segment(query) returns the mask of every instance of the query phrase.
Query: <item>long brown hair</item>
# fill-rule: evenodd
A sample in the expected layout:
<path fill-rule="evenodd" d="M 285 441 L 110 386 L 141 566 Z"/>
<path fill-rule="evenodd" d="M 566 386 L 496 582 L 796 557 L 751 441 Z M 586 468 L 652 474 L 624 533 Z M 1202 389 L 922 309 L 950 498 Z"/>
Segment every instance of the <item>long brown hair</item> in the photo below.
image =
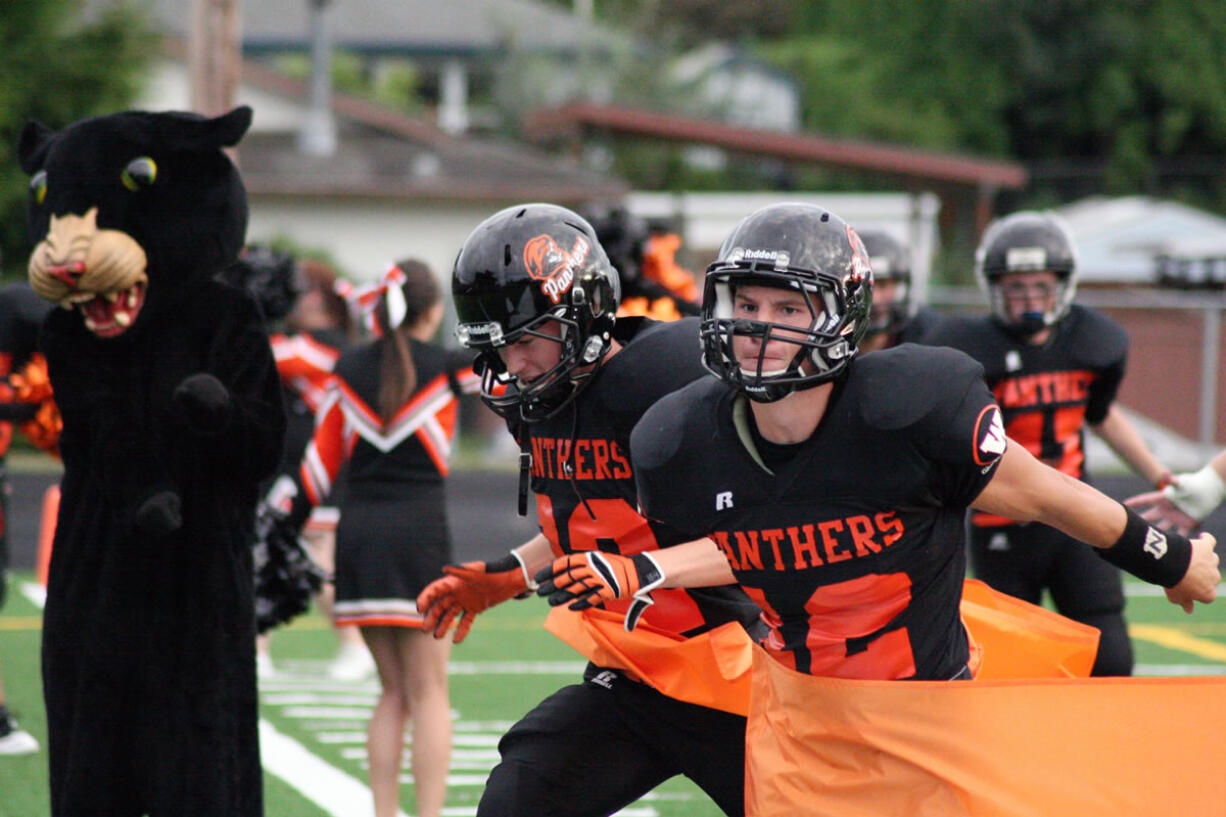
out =
<path fill-rule="evenodd" d="M 382 350 L 378 402 L 378 410 L 383 423 L 387 425 L 404 405 L 417 386 L 417 371 L 413 360 L 409 332 L 441 299 L 440 287 L 434 274 L 428 265 L 418 259 L 405 259 L 395 263 L 404 275 L 404 283 L 400 285 L 405 307 L 404 316 L 396 326 L 390 326 L 387 294 L 382 295 L 376 307 L 375 318 L 382 334 Z"/>

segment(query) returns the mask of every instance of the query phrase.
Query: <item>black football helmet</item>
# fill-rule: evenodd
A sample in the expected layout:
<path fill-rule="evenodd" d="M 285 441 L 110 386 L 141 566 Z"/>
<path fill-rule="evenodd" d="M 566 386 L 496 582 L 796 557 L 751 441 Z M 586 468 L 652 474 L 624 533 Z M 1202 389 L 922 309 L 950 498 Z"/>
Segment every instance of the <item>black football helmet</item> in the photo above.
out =
<path fill-rule="evenodd" d="M 642 275 L 644 249 L 652 234 L 647 221 L 633 214 L 621 206 L 604 206 L 592 205 L 582 209 L 581 214 L 593 228 L 597 238 L 618 274 L 623 291 L 633 290 L 633 285 Z"/>
<path fill-rule="evenodd" d="M 787 203 L 762 208 L 743 219 L 724 242 L 716 261 L 707 268 L 701 327 L 704 366 L 718 377 L 742 390 L 757 402 L 774 402 L 797 390 L 810 388 L 839 376 L 856 354 L 859 342 L 867 330 L 872 298 L 872 273 L 868 253 L 856 232 L 839 217 L 813 204 Z M 801 333 L 779 324 L 735 318 L 733 307 L 737 286 L 765 286 L 792 289 L 804 293 L 812 316 L 808 330 Z M 738 361 L 733 354 L 733 338 L 738 335 L 761 338 L 763 351 L 767 341 L 787 341 L 798 346 L 794 357 L 785 370 L 764 371 L 762 355 L 755 360 Z"/>
<path fill-rule="evenodd" d="M 976 252 L 975 273 L 980 286 L 988 296 L 994 316 L 1005 327 L 1024 336 L 1032 335 L 1056 323 L 1068 313 L 1076 291 L 1077 253 L 1070 231 L 1061 218 L 1051 212 L 1021 211 L 992 222 L 986 230 Z M 1053 308 L 1046 312 L 1025 313 L 1020 320 L 1009 317 L 1001 284 L 1002 277 L 1011 273 L 1049 271 L 1056 274 L 1059 281 Z"/>
<path fill-rule="evenodd" d="M 479 351 L 479 367 L 483 367 L 481 395 L 485 403 L 504 417 L 515 411 L 526 423 L 547 419 L 573 400 L 594 372 L 611 345 L 615 315 L 620 299 L 620 281 L 589 223 L 571 210 L 551 204 L 533 203 L 506 208 L 485 220 L 466 238 L 454 265 L 452 290 L 458 321 L 456 337 L 463 346 Z M 497 350 L 520 339 L 526 333 L 559 341 L 561 356 L 557 365 L 530 384 L 521 384 L 507 370 Z M 561 329 L 558 339 L 539 330 L 549 321 L 555 321 Z"/>
<path fill-rule="evenodd" d="M 288 254 L 263 245 L 248 245 L 240 252 L 238 260 L 220 273 L 218 277 L 227 283 L 249 292 L 259 303 L 266 321 L 271 323 L 282 319 L 289 314 L 302 290 L 293 258 Z"/>
<path fill-rule="evenodd" d="M 872 311 L 865 335 L 892 334 L 901 330 L 910 317 L 911 303 L 911 264 L 910 253 L 904 245 L 888 233 L 880 230 L 857 231 L 868 253 L 875 286 L 884 281 L 896 281 L 892 300 L 887 304 L 878 304 L 879 308 Z"/>

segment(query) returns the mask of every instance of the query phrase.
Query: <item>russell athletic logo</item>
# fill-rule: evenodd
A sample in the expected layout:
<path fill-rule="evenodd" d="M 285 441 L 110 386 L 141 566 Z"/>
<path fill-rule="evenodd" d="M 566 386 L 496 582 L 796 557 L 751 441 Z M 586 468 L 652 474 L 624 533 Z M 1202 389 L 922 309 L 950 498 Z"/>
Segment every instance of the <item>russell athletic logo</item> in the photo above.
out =
<path fill-rule="evenodd" d="M 565 251 L 548 233 L 531 238 L 524 246 L 523 263 L 530 277 L 542 282 L 541 288 L 554 304 L 560 303 L 562 295 L 571 289 L 577 272 L 586 261 L 590 251 L 590 243 L 582 236 L 576 236 L 570 251 Z"/>
<path fill-rule="evenodd" d="M 1001 457 L 1006 450 L 1007 440 L 1000 409 L 995 405 L 989 405 L 982 410 L 976 422 L 974 436 L 974 460 L 976 464 L 985 467 L 989 466 Z"/>

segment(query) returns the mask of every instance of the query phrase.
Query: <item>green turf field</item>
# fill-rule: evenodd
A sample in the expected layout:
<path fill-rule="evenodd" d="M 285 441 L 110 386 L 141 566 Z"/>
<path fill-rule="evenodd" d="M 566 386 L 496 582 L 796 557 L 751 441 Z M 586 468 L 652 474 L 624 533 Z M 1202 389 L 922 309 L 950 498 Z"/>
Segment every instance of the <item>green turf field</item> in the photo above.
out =
<path fill-rule="evenodd" d="M 261 684 L 262 748 L 266 769 L 266 812 L 269 817 L 367 817 L 371 812 L 364 785 L 364 727 L 377 692 L 374 682 L 344 683 L 329 680 L 323 670 L 335 647 L 332 635 L 320 616 L 308 615 L 276 634 L 272 647 L 278 675 Z M 546 611 L 542 602 L 507 603 L 482 616 L 470 637 L 453 651 L 451 685 L 456 727 L 446 814 L 473 815 L 486 775 L 497 758 L 496 741 L 510 724 L 549 692 L 580 677 L 583 660 L 539 627 Z M 1226 605 L 1200 609 L 1190 618 L 1142 585 L 1130 584 L 1129 615 L 1133 630 L 1139 674 L 1226 674 Z M 42 741 L 45 737 L 38 667 L 40 609 L 19 590 L 32 577 L 20 573 L 11 578 L 10 600 L 0 615 L 0 662 L 9 705 L 25 728 Z M 0 817 L 44 817 L 49 813 L 44 752 L 32 756 L 0 757 Z M 674 779 L 620 813 L 629 817 L 716 817 L 719 813 L 688 780 Z M 413 814 L 411 775 L 406 762 L 401 804 L 407 814 Z"/>

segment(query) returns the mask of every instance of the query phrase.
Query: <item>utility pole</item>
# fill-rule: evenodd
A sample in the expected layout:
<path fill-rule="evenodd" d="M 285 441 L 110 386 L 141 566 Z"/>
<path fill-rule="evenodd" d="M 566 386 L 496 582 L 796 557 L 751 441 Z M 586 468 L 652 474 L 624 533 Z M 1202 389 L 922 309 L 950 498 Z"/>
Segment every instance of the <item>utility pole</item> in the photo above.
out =
<path fill-rule="evenodd" d="M 329 156 L 335 154 L 337 147 L 337 127 L 331 108 L 332 86 L 332 36 L 330 15 L 328 7 L 330 0 L 308 0 L 311 32 L 312 71 L 310 89 L 310 106 L 298 135 L 297 146 L 302 153 L 312 156 Z"/>
<path fill-rule="evenodd" d="M 203 115 L 213 117 L 228 112 L 235 105 L 241 65 L 241 17 L 238 0 L 192 0 L 192 14 L 189 53 L 192 110 Z"/>

